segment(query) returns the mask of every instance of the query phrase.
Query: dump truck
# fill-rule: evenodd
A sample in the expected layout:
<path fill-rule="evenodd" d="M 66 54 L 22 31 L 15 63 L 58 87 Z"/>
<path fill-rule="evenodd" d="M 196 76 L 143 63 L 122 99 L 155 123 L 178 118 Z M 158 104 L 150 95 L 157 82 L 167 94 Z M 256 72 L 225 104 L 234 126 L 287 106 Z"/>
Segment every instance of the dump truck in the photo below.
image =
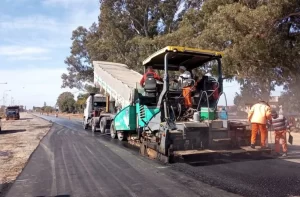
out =
<path fill-rule="evenodd" d="M 20 113 L 19 115 L 20 110 L 19 106 L 8 106 L 6 109 L 6 120 L 19 120 L 20 118 Z"/>
<path fill-rule="evenodd" d="M 185 160 L 191 157 L 215 154 L 229 154 L 251 152 L 269 152 L 270 150 L 253 149 L 249 148 L 250 142 L 249 124 L 237 121 L 221 120 L 218 117 L 217 107 L 219 100 L 222 95 L 226 96 L 223 91 L 222 58 L 221 52 L 176 46 L 168 46 L 153 54 L 143 62 L 144 70 L 149 66 L 164 73 L 163 83 L 153 80 L 146 80 L 144 88 L 140 86 L 139 82 L 142 77 L 142 75 L 132 70 L 127 66 L 123 64 L 99 61 L 94 61 L 94 81 L 95 85 L 105 92 L 119 109 L 118 113 L 110 113 L 110 122 L 106 121 L 104 127 L 110 127 L 109 131 L 111 138 L 125 141 L 140 148 L 140 153 L 145 156 L 165 162 L 171 162 L 179 160 Z M 188 71 L 192 74 L 192 79 L 187 80 L 181 84 L 174 84 L 170 79 L 170 74 L 179 70 L 179 66 L 185 66 Z M 217 71 L 216 77 L 208 76 L 202 76 L 201 81 L 197 75 L 198 71 L 207 66 L 211 66 Z M 183 88 L 190 88 L 190 95 L 192 98 L 192 107 L 185 107 L 185 96 L 183 96 Z"/>

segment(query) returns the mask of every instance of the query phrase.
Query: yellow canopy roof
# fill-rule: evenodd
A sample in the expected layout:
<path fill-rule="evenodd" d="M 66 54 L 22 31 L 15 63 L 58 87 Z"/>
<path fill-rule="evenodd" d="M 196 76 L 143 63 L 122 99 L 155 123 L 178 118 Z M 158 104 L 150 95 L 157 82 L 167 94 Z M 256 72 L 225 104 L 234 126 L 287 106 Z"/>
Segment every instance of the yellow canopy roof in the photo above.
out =
<path fill-rule="evenodd" d="M 178 70 L 178 67 L 182 65 L 191 70 L 204 64 L 204 63 L 214 59 L 221 58 L 223 54 L 222 52 L 213 51 L 194 48 L 183 47 L 179 46 L 168 46 L 156 52 L 143 61 L 143 66 L 153 66 L 154 69 L 163 70 L 164 68 L 164 58 L 166 53 L 169 53 L 168 62 L 169 71 L 170 70 Z"/>

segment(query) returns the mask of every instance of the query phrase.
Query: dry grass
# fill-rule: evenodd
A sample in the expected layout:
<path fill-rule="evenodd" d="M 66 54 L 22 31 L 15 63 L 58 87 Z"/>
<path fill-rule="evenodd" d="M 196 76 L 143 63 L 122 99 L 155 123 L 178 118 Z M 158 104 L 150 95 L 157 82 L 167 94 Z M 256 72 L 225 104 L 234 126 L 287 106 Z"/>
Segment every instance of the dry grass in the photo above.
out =
<path fill-rule="evenodd" d="M 21 120 L 8 120 L 10 121 L 2 120 L 2 130 L 0 133 L 0 184 L 9 183 L 15 180 L 18 175 L 26 165 L 27 161 L 32 153 L 36 148 L 39 144 L 40 140 L 45 136 L 50 129 L 51 123 L 27 113 L 21 113 Z"/>

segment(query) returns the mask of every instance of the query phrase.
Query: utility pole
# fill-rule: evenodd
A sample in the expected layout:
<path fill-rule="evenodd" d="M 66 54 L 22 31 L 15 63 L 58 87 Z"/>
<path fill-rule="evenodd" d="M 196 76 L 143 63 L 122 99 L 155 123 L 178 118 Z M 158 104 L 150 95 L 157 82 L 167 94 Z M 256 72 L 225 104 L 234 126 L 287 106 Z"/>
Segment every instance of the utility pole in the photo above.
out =
<path fill-rule="evenodd" d="M 3 106 L 5 106 L 6 102 L 5 104 L 6 100 L 6 94 L 5 93 L 9 91 L 12 91 L 10 90 L 5 90 L 3 93 Z"/>

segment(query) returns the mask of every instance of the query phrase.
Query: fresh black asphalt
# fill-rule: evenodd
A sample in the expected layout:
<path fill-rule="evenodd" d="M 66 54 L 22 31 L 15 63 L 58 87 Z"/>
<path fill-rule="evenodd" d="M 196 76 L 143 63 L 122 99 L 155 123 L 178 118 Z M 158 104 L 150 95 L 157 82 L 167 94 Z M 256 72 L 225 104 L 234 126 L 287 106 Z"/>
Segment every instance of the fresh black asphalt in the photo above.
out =
<path fill-rule="evenodd" d="M 63 119 L 45 116 L 45 118 L 56 122 L 35 151 L 31 157 L 28 163 L 9 191 L 6 196 L 12 197 L 23 196 L 76 196 L 80 197 L 105 196 L 119 197 L 136 196 L 150 197 L 157 196 L 176 196 L 180 197 L 205 196 L 235 196 L 235 195 L 208 185 L 194 179 L 182 173 L 172 170 L 170 166 L 166 166 L 161 164 L 139 156 L 138 151 L 122 147 L 122 143 L 116 142 L 112 142 L 110 138 L 99 135 L 94 136 L 92 132 L 83 130 L 80 123 Z"/>
<path fill-rule="evenodd" d="M 203 196 L 260 196 L 280 197 L 285 196 L 300 196 L 300 163 L 293 162 L 281 159 L 251 158 L 247 157 L 229 158 L 223 158 L 219 161 L 201 164 L 189 163 L 179 163 L 168 165 L 164 165 L 140 156 L 137 151 L 123 143 L 110 139 L 109 137 L 83 130 L 80 122 L 47 116 L 41 116 L 55 123 L 32 156 L 27 165 L 9 191 L 6 196 L 114 196 L 152 196 L 178 196 L 182 197 Z M 291 157 L 300 160 L 300 147 L 294 145 Z"/>

